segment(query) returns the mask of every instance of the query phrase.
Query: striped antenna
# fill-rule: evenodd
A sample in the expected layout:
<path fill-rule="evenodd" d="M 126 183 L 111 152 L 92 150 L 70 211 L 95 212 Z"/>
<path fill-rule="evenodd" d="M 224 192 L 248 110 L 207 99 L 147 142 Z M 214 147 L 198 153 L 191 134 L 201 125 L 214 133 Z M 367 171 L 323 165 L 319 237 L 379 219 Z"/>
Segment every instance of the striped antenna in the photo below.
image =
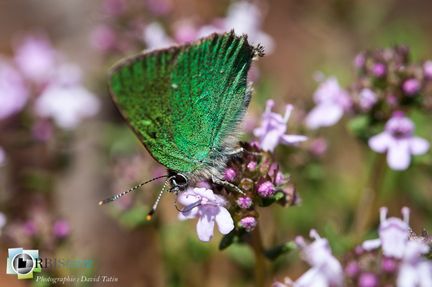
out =
<path fill-rule="evenodd" d="M 168 183 L 172 177 L 170 177 L 165 181 L 163 186 L 156 199 L 156 200 L 151 209 L 148 213 L 146 217 L 146 220 L 149 221 L 151 220 L 157 208 L 162 196 L 166 189 Z"/>
<path fill-rule="evenodd" d="M 116 200 L 124 196 L 129 193 L 134 191 L 146 184 L 158 179 L 168 177 L 168 175 L 164 175 L 162 176 L 156 177 L 152 179 L 145 182 L 139 184 L 121 193 L 115 195 L 99 202 L 99 205 L 102 205 Z M 166 182 L 165 183 L 166 185 Z"/>

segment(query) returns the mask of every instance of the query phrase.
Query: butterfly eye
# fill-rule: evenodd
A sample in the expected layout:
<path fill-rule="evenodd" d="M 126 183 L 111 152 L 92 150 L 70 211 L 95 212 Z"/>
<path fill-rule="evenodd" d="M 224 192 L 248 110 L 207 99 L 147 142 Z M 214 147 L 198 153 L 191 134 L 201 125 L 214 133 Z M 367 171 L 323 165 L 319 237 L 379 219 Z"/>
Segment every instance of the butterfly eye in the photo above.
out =
<path fill-rule="evenodd" d="M 188 178 L 184 175 L 180 173 L 178 173 L 171 179 L 171 183 L 173 187 L 177 188 L 182 189 L 186 188 L 188 184 Z"/>

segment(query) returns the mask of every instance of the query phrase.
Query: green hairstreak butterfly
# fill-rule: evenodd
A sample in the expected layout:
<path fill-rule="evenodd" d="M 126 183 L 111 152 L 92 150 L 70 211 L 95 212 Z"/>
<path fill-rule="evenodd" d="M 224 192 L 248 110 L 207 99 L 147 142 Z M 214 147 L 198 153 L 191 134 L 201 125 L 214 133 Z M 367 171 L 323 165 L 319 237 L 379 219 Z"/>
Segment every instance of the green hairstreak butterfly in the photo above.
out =
<path fill-rule="evenodd" d="M 169 170 L 167 182 L 171 185 L 170 191 L 177 192 L 183 190 L 191 183 L 206 179 L 218 184 L 230 184 L 223 180 L 223 172 L 228 158 L 239 151 L 237 132 L 239 123 L 242 119 L 250 101 L 251 89 L 247 81 L 247 75 L 253 58 L 264 54 L 261 46 L 254 47 L 248 43 L 246 35 L 236 36 L 232 31 L 224 34 L 213 34 L 194 43 L 147 52 L 122 60 L 112 68 L 109 81 L 110 92 L 116 105 L 125 119 L 152 156 Z M 100 203 L 112 201 L 132 190 L 122 193 Z"/>

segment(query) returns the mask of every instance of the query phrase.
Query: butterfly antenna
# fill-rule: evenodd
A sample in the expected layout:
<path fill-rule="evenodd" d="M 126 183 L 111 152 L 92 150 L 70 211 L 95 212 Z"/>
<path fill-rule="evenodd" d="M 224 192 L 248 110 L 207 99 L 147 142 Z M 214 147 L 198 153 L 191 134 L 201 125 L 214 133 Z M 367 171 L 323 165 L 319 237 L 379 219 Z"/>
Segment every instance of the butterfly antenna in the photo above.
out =
<path fill-rule="evenodd" d="M 102 205 L 116 200 L 128 194 L 129 193 L 134 191 L 146 184 L 158 179 L 168 177 L 168 175 L 164 175 L 162 176 L 156 177 L 152 179 L 145 182 L 139 184 L 131 188 L 130 189 L 103 200 L 99 202 L 99 205 Z"/>
<path fill-rule="evenodd" d="M 151 209 L 148 213 L 146 217 L 147 221 L 150 221 L 152 218 L 157 208 L 163 194 L 166 190 L 167 185 L 171 177 L 165 181 L 163 186 L 156 199 L 156 200 L 153 205 Z"/>

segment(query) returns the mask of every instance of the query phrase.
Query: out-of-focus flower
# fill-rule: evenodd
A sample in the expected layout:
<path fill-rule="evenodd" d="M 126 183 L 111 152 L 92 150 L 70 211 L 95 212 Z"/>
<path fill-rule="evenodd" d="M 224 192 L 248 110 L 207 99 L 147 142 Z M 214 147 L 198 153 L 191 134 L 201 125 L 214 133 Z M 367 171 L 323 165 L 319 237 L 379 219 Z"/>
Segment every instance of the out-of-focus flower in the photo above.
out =
<path fill-rule="evenodd" d="M 35 109 L 37 114 L 42 117 L 51 117 L 59 127 L 66 129 L 71 129 L 76 127 L 82 119 L 93 116 L 98 112 L 100 104 L 98 99 L 80 83 L 79 69 L 77 67 L 69 66 L 65 66 L 63 70 L 59 72 L 59 79 L 48 86 L 38 98 L 35 105 Z"/>
<path fill-rule="evenodd" d="M 360 275 L 359 278 L 358 286 L 361 287 L 378 287 L 379 281 L 377 275 L 373 273 L 369 272 L 365 272 Z"/>
<path fill-rule="evenodd" d="M 280 114 L 274 113 L 271 111 L 274 104 L 274 100 L 268 100 L 266 105 L 266 109 L 262 117 L 261 126 L 254 130 L 254 135 L 259 138 L 259 143 L 261 148 L 266 151 L 273 151 L 279 143 L 288 144 L 294 144 L 299 143 L 305 141 L 308 137 L 301 135 L 291 135 L 285 134 L 287 127 L 287 123 L 293 109 L 293 105 L 287 105 L 286 108 L 285 115 L 282 117 Z"/>
<path fill-rule="evenodd" d="M 52 123 L 47 120 L 41 119 L 34 123 L 34 124 L 32 128 L 32 134 L 35 139 L 43 142 L 47 141 L 51 138 L 52 138 L 54 132 Z"/>
<path fill-rule="evenodd" d="M 432 60 L 430 60 L 426 61 L 423 65 L 423 68 L 424 74 L 427 79 L 432 79 Z"/>
<path fill-rule="evenodd" d="M 354 64 L 357 69 L 360 69 L 364 67 L 365 62 L 366 58 L 365 60 L 365 55 L 362 53 L 360 53 L 356 55 L 354 59 Z"/>
<path fill-rule="evenodd" d="M 70 231 L 70 227 L 68 222 L 65 220 L 57 220 L 54 224 L 53 229 L 53 233 L 57 238 L 61 239 L 69 235 Z"/>
<path fill-rule="evenodd" d="M 327 142 L 325 138 L 317 138 L 311 141 L 309 149 L 312 154 L 316 156 L 321 156 L 325 154 L 328 148 L 328 146 Z"/>
<path fill-rule="evenodd" d="M 228 181 L 233 181 L 235 179 L 236 175 L 236 171 L 232 168 L 226 168 L 224 172 L 224 179 Z"/>
<path fill-rule="evenodd" d="M 0 145 L 0 167 L 5 163 L 6 159 L 6 154 L 3 148 Z"/>
<path fill-rule="evenodd" d="M 413 122 L 408 118 L 404 116 L 402 112 L 395 112 L 390 120 L 386 124 L 383 132 L 369 139 L 369 147 L 374 151 L 380 153 L 387 152 L 387 159 L 389 167 L 395 170 L 404 170 L 408 168 L 411 160 L 411 155 L 420 155 L 426 153 L 429 148 L 429 143 L 425 139 L 413 136 L 415 127 Z"/>
<path fill-rule="evenodd" d="M 402 209 L 403 219 L 395 218 L 387 218 L 387 208 L 380 208 L 380 216 L 379 239 L 368 240 L 363 243 L 363 249 L 367 251 L 375 250 L 381 246 L 384 257 L 381 267 L 385 272 L 392 272 L 397 270 L 396 262 L 400 262 L 397 277 L 397 287 L 432 286 L 432 262 L 422 256 L 429 252 L 429 247 L 424 241 L 414 240 L 409 238 L 410 233 L 409 222 L 409 209 L 405 207 Z M 384 265 L 384 264 L 384 260 L 389 261 Z"/>
<path fill-rule="evenodd" d="M 227 16 L 224 20 L 224 28 L 227 32 L 232 29 L 239 35 L 243 34 L 247 34 L 252 44 L 261 44 L 265 49 L 266 53 L 271 53 L 274 48 L 274 41 L 268 34 L 264 33 L 261 29 L 263 18 L 262 12 L 260 10 L 257 6 L 250 2 L 244 1 L 235 2 L 230 6 L 228 11 Z"/>
<path fill-rule="evenodd" d="M 15 113 L 21 110 L 25 105 L 28 99 L 28 91 L 25 85 L 24 81 L 19 73 L 13 66 L 2 59 L 0 59 L 0 120 L 6 118 Z"/>
<path fill-rule="evenodd" d="M 320 127 L 325 127 L 333 125 L 339 121 L 343 115 L 344 111 L 350 107 L 351 103 L 347 92 L 341 88 L 336 78 L 335 77 L 331 77 L 321 83 L 314 94 L 314 99 L 316 106 L 310 111 L 305 120 L 306 126 L 311 129 L 316 129 Z"/>
<path fill-rule="evenodd" d="M 417 94 L 420 89 L 421 84 L 420 83 L 417 79 L 413 78 L 409 79 L 408 79 L 403 83 L 402 88 L 405 94 L 409 96 L 413 96 L 413 95 Z"/>
<path fill-rule="evenodd" d="M 305 273 L 294 282 L 292 286 L 299 287 L 318 287 L 342 286 L 343 282 L 343 270 L 341 265 L 337 259 L 333 256 L 328 242 L 325 238 L 321 238 L 315 230 L 311 230 L 310 237 L 315 240 L 311 243 L 307 245 L 302 237 L 298 237 L 296 240 L 297 245 L 301 248 L 303 259 L 313 267 Z"/>
<path fill-rule="evenodd" d="M 17 47 L 15 53 L 15 60 L 19 68 L 27 78 L 38 83 L 47 83 L 55 73 L 57 56 L 57 53 L 51 45 L 51 43 L 45 38 L 41 36 L 29 36 L 22 41 Z"/>
<path fill-rule="evenodd" d="M 378 100 L 376 94 L 371 90 L 366 88 L 362 90 L 361 90 L 359 94 L 359 103 L 360 107 L 363 111 L 367 111 L 371 109 L 375 104 Z"/>
<path fill-rule="evenodd" d="M 234 229 L 234 223 L 232 218 L 225 206 L 227 202 L 222 196 L 214 194 L 212 190 L 204 188 L 191 188 L 179 194 L 178 201 L 186 207 L 179 213 L 179 219 L 183 220 L 198 217 L 197 232 L 198 236 L 201 241 L 208 241 L 212 238 L 215 222 L 217 223 L 220 233 L 227 234 Z"/>
<path fill-rule="evenodd" d="M 189 21 L 181 21 L 176 23 L 174 28 L 175 32 L 175 38 L 176 42 L 181 43 L 185 43 L 194 41 L 197 37 L 198 32 L 195 26 Z"/>
<path fill-rule="evenodd" d="M 147 47 L 147 49 L 151 50 L 165 48 L 173 45 L 174 41 L 168 36 L 163 28 L 159 23 L 155 22 L 154 22 L 152 23 L 151 23 L 145 27 L 143 35 L 143 39 Z"/>
<path fill-rule="evenodd" d="M 109 26 L 105 25 L 99 25 L 94 28 L 91 33 L 90 38 L 90 42 L 93 47 L 99 51 L 103 52 L 107 52 L 112 50 L 115 46 L 116 45 L 117 37 L 115 33 Z"/>
<path fill-rule="evenodd" d="M 275 193 L 276 189 L 274 185 L 271 181 L 264 181 L 258 184 L 257 192 L 261 197 L 265 198 L 270 197 Z"/>
<path fill-rule="evenodd" d="M 244 229 L 248 232 L 250 232 L 254 230 L 257 224 L 257 220 L 254 218 L 256 217 L 248 216 L 243 218 L 239 221 L 239 226 Z"/>
<path fill-rule="evenodd" d="M 6 217 L 4 213 L 0 212 L 0 236 L 2 235 L 2 231 L 7 222 L 7 221 Z M 1 166 L 1 161 L 0 164 Z"/>
<path fill-rule="evenodd" d="M 219 32 L 219 33 L 229 31 L 233 29 L 237 35 L 247 34 L 249 41 L 253 44 L 261 44 L 264 48 L 266 53 L 269 54 L 274 50 L 274 41 L 270 36 L 261 30 L 263 18 L 262 12 L 260 10 L 255 4 L 245 1 L 241 1 L 239 2 L 234 2 L 229 8 L 226 17 L 213 22 L 212 24 L 201 27 L 197 34 L 197 37 L 202 37 L 207 36 L 212 33 Z"/>
<path fill-rule="evenodd" d="M 35 235 L 37 231 L 37 227 L 34 221 L 30 220 L 24 222 L 23 227 L 22 225 L 24 233 L 28 236 L 33 236 Z"/>
<path fill-rule="evenodd" d="M 146 0 L 146 2 L 147 6 L 152 13 L 152 14 L 157 15 L 165 15 L 169 13 L 172 9 L 172 4 L 170 0 Z"/>
<path fill-rule="evenodd" d="M 121 14 L 125 11 L 126 7 L 126 1 L 124 0 L 104 0 L 102 5 L 102 9 L 104 12 L 105 13 L 111 16 L 117 16 Z"/>
<path fill-rule="evenodd" d="M 253 203 L 252 199 L 251 198 L 246 196 L 242 196 L 237 199 L 236 202 L 239 207 L 243 209 L 247 209 L 251 207 Z"/>
<path fill-rule="evenodd" d="M 372 73 L 377 77 L 383 77 L 385 74 L 387 70 L 385 65 L 381 63 L 375 63 L 372 68 Z"/>

